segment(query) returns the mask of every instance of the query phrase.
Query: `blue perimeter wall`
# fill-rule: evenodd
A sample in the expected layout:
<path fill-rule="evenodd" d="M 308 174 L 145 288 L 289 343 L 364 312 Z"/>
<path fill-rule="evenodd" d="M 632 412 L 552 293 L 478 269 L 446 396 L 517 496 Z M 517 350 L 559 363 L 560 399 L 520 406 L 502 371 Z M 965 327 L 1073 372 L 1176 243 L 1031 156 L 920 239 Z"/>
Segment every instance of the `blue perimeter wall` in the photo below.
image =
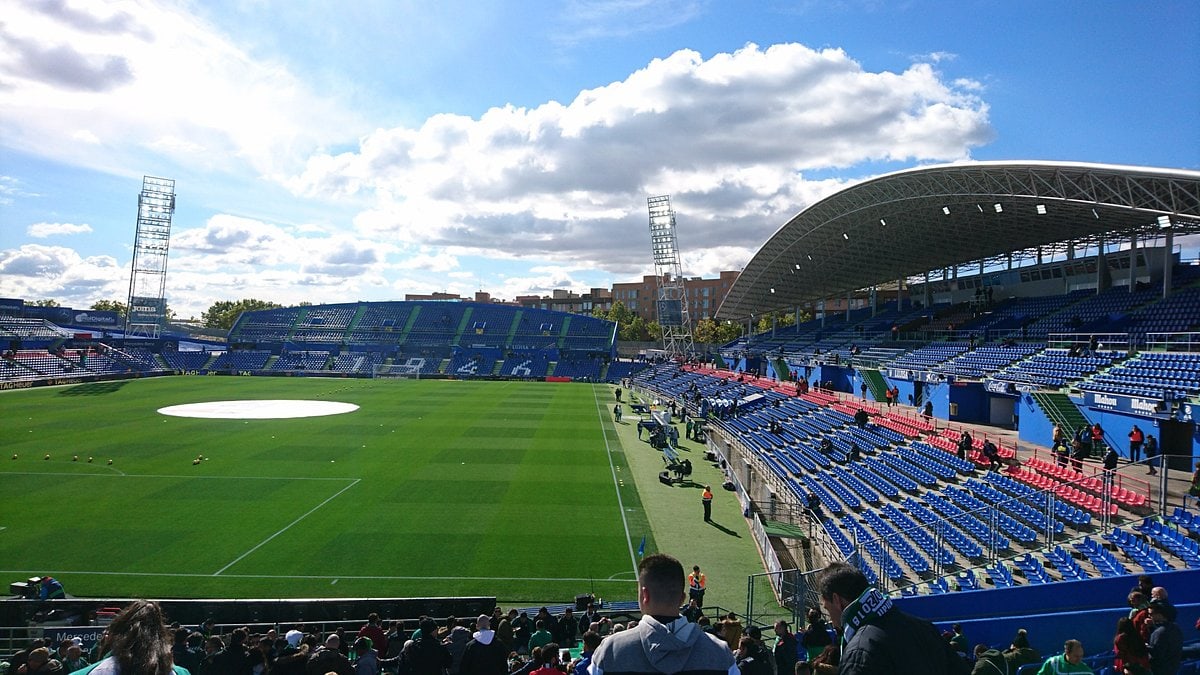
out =
<path fill-rule="evenodd" d="M 1128 615 L 1127 595 L 1137 585 L 1137 576 L 1118 577 L 979 591 L 969 591 L 895 599 L 895 603 L 904 611 L 931 621 L 944 630 L 953 622 L 961 623 L 971 646 L 981 643 L 996 647 L 1008 647 L 1019 628 L 1026 628 L 1031 645 L 1045 657 L 1060 652 L 1065 639 L 1082 640 L 1088 655 L 1111 650 L 1117 619 Z M 1179 570 L 1153 575 L 1155 585 L 1164 587 L 1178 611 L 1177 621 L 1186 636 L 1194 635 L 1193 626 L 1200 616 L 1200 570 Z"/>

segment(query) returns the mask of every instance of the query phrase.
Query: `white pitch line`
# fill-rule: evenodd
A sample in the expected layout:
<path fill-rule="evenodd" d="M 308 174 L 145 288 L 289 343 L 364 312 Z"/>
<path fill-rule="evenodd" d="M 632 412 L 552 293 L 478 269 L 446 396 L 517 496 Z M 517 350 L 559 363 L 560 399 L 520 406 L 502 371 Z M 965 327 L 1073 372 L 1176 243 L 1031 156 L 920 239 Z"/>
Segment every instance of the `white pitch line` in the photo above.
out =
<path fill-rule="evenodd" d="M 7 475 L 89 477 L 111 478 L 115 477 L 136 478 L 171 479 L 210 479 L 251 480 L 300 481 L 330 481 L 343 482 L 349 480 L 362 480 L 348 477 L 297 477 L 275 476 L 234 476 L 181 474 L 177 475 L 163 474 L 128 474 L 112 469 L 118 473 L 114 475 L 109 474 L 70 472 L 28 472 L 0 471 L 0 477 Z"/>
<path fill-rule="evenodd" d="M 287 525 L 238 557 L 216 572 L 211 576 L 218 576 L 227 569 L 248 556 L 313 513 L 321 508 L 325 505 L 359 483 L 362 479 L 355 479 L 348 485 Z"/>
<path fill-rule="evenodd" d="M 604 385 L 593 385 L 593 394 L 604 441 L 612 475 L 614 488 L 618 501 L 619 509 L 625 533 L 635 579 L 637 575 L 637 562 L 632 544 L 632 540 L 626 516 L 626 512 L 620 492 L 620 486 L 615 466 L 613 462 L 611 449 L 605 424 L 604 414 L 605 410 L 601 405 L 596 388 Z"/>
<path fill-rule="evenodd" d="M 317 580 L 331 579 L 348 580 L 415 581 L 469 581 L 568 582 L 589 582 L 604 583 L 608 582 L 628 584 L 631 580 L 557 577 L 494 577 L 472 576 L 404 576 L 382 575 L 345 575 L 341 574 L 319 575 L 278 575 L 256 574 L 222 574 L 221 579 Z M 20 570 L 0 570 L 0 574 L 33 574 L 37 573 L 63 576 L 74 575 L 180 578 L 210 578 L 214 575 L 207 573 L 172 573 L 93 571 L 67 570 L 48 570 L 39 568 Z"/>

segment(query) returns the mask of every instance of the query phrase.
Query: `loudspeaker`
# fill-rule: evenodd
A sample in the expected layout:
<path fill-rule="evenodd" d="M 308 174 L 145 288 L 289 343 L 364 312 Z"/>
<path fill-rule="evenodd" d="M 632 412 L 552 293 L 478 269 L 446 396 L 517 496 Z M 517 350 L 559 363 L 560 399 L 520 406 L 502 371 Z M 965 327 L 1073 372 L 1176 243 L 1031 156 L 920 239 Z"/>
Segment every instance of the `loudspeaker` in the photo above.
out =
<path fill-rule="evenodd" d="M 1195 432 L 1195 423 L 1172 420 L 1160 420 L 1159 425 L 1159 443 L 1163 464 L 1173 470 L 1188 472 L 1192 471 L 1192 439 Z"/>

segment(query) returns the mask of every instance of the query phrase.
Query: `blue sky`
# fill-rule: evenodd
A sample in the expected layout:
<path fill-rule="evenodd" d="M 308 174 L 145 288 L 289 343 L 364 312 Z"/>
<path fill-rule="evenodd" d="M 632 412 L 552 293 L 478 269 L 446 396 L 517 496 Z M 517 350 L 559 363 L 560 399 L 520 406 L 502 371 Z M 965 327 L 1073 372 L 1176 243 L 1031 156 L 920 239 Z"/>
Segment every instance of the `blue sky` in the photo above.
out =
<path fill-rule="evenodd" d="M 708 276 L 744 265 L 771 233 L 810 203 L 863 178 L 917 165 L 970 160 L 1042 159 L 1200 169 L 1200 2 L 880 2 L 874 1 L 722 2 L 698 0 L 374 1 L 87 2 L 83 0 L 0 0 L 0 297 L 51 298 L 73 307 L 126 296 L 141 176 L 174 177 L 178 196 L 167 281 L 168 302 L 182 316 L 197 316 L 214 301 L 254 297 L 285 303 L 397 299 L 407 293 L 488 291 L 500 298 L 609 285 L 651 273 L 645 197 L 671 194 L 685 274 Z"/>

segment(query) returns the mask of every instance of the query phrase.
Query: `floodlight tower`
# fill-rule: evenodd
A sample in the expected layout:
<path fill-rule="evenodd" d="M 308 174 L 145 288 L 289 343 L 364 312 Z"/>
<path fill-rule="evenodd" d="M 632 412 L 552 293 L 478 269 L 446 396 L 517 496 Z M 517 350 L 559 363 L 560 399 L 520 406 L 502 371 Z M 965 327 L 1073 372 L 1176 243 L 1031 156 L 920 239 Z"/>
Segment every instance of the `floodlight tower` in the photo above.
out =
<path fill-rule="evenodd" d="M 138 198 L 138 214 L 131 272 L 125 330 L 126 337 L 158 338 L 164 321 L 166 308 L 164 298 L 171 221 L 175 206 L 174 180 L 144 176 L 142 189 Z"/>
<path fill-rule="evenodd" d="M 658 320 L 662 333 L 663 347 L 669 357 L 691 357 L 695 351 L 685 286 L 677 243 L 675 214 L 671 207 L 669 195 L 648 197 L 649 223 L 653 257 L 659 284 L 656 303 Z"/>

